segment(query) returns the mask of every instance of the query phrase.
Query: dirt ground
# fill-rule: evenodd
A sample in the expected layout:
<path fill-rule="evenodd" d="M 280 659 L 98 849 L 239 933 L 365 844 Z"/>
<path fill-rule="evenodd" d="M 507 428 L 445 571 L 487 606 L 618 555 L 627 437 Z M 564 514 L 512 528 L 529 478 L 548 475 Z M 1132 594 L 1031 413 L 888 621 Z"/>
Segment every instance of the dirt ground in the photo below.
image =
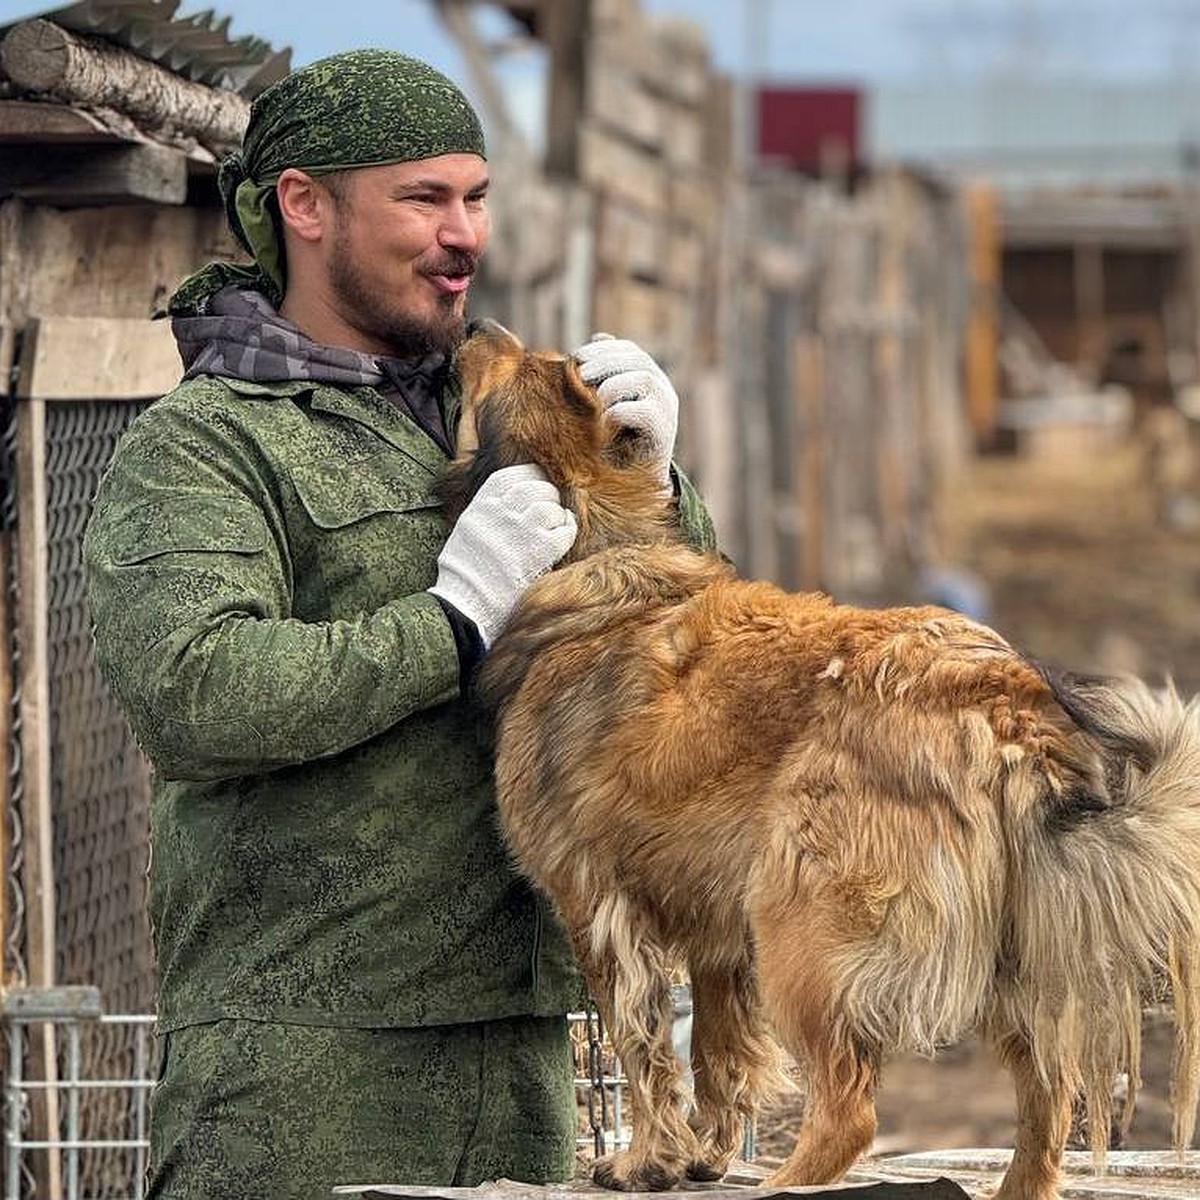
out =
<path fill-rule="evenodd" d="M 1200 691 L 1200 533 L 1167 529 L 1155 519 L 1155 497 L 1137 444 L 1105 448 L 1084 444 L 1053 456 L 989 456 L 976 461 L 956 487 L 945 535 L 958 565 L 971 569 L 989 586 L 992 608 L 990 622 L 1016 645 L 1041 660 L 1079 671 L 1135 671 L 1154 681 L 1170 675 L 1184 691 Z M 1014 1129 L 1010 1080 L 984 1047 L 971 1042 L 944 1052 L 935 1062 L 905 1058 L 886 1067 L 879 1097 L 878 1153 L 965 1147 L 1010 1146 Z M 1167 1018 L 1153 1014 L 1146 1019 L 1142 1091 L 1127 1148 L 1160 1149 L 1170 1145 L 1167 1079 L 1174 1031 Z M 787 1101 L 759 1118 L 758 1156 L 767 1162 L 786 1154 L 799 1111 L 799 1101 Z"/>

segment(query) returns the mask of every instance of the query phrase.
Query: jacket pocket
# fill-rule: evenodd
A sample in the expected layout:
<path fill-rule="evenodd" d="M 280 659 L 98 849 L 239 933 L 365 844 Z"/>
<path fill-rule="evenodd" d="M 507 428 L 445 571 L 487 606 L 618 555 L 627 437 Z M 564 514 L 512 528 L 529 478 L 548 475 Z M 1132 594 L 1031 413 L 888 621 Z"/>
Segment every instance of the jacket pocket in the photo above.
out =
<path fill-rule="evenodd" d="M 251 555 L 264 551 L 267 537 L 262 517 L 249 502 L 225 497 L 203 496 L 173 496 L 141 504 L 128 512 L 123 519 L 112 524 L 108 537 L 108 555 L 115 566 L 131 566 L 169 553 L 229 553 Z"/>
<path fill-rule="evenodd" d="M 352 462 L 338 456 L 299 464 L 292 469 L 291 478 L 301 505 L 314 525 L 321 529 L 332 530 L 352 525 L 369 517 L 387 513 L 413 513 L 438 510 L 441 504 L 433 493 L 434 476 L 423 471 L 417 476 L 399 454 L 382 453 Z"/>

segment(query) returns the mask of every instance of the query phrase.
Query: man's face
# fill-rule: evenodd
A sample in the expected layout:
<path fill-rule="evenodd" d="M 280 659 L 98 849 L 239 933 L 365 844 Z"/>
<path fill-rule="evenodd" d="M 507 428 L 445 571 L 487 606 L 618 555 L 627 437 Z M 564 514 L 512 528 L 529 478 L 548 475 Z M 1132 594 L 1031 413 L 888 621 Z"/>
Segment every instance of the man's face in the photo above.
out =
<path fill-rule="evenodd" d="M 464 333 L 466 299 L 471 279 L 489 238 L 490 222 L 485 199 L 488 186 L 487 164 L 475 154 L 449 154 L 412 162 L 354 169 L 342 175 L 334 188 L 334 221 L 326 262 L 329 286 L 340 317 L 362 337 L 364 348 L 401 357 L 418 356 L 436 350 L 449 353 L 461 342 Z"/>

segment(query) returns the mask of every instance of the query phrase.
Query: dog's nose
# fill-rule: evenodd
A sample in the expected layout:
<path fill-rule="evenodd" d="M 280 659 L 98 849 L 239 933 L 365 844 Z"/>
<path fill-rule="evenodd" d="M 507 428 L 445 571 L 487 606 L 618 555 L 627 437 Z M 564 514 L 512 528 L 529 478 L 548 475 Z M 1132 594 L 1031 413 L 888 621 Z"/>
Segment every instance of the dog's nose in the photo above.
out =
<path fill-rule="evenodd" d="M 469 337 L 481 336 L 497 340 L 517 341 L 515 335 L 500 323 L 492 318 L 484 317 L 470 321 L 467 326 L 467 333 Z"/>

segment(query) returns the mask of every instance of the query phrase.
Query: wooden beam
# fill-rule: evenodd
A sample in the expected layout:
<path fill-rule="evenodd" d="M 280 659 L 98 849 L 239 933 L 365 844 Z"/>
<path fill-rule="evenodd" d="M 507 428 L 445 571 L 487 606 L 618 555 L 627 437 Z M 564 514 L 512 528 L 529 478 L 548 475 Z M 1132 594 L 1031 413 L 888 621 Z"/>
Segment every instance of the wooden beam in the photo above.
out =
<path fill-rule="evenodd" d="M 23 345 L 18 381 L 18 398 L 43 401 L 128 400 L 160 397 L 175 387 L 183 370 L 169 322 L 150 319 L 52 316 L 31 320 Z"/>
<path fill-rule="evenodd" d="M 2 100 L 0 104 L 0 144 L 28 144 L 41 145 L 59 143 L 69 144 L 88 143 L 117 143 L 127 140 L 109 130 L 89 114 L 62 104 L 21 100 Z"/>
<path fill-rule="evenodd" d="M 24 870 L 26 965 L 29 984 L 38 987 L 53 987 L 56 974 L 56 919 L 53 840 L 48 619 L 49 610 L 45 407 L 42 401 L 29 400 L 18 404 L 15 471 L 17 482 L 17 583 L 20 603 L 16 618 L 17 642 L 20 649 L 20 731 L 22 799 L 20 807 L 24 841 Z M 33 1077 L 52 1084 L 58 1079 L 55 1029 L 48 1024 L 30 1027 L 30 1070 Z M 58 1130 L 58 1092 L 52 1086 L 32 1108 L 34 1127 L 45 1135 Z M 46 1151 L 42 1181 L 51 1196 L 61 1195 L 61 1157 L 56 1151 Z"/>
<path fill-rule="evenodd" d="M 0 45 L 0 66 L 19 87 L 81 103 L 115 108 L 149 127 L 168 127 L 209 142 L 232 146 L 240 141 L 248 119 L 249 104 L 239 93 L 191 81 L 126 49 L 97 38 L 80 37 L 41 17 L 13 25 Z"/>
<path fill-rule="evenodd" d="M 552 177 L 575 179 L 578 175 L 578 131 L 583 117 L 590 57 L 591 0 L 559 0 L 545 7 L 542 35 L 548 45 L 551 57 L 548 92 L 548 122 L 545 161 L 547 173 Z"/>
<path fill-rule="evenodd" d="M 978 445 L 988 445 L 995 435 L 999 392 L 999 306 L 1001 283 L 1002 237 L 997 195 L 991 183 L 977 182 L 968 185 L 964 193 L 969 243 L 970 308 L 965 336 L 965 377 L 967 416 L 972 435 Z"/>
<path fill-rule="evenodd" d="M 24 200 L 70 207 L 144 201 L 181 206 L 187 200 L 188 158 L 182 151 L 156 144 L 121 144 L 113 145 L 92 145 L 85 147 L 38 147 L 36 151 L 0 147 L 0 196 L 17 196 Z"/>

